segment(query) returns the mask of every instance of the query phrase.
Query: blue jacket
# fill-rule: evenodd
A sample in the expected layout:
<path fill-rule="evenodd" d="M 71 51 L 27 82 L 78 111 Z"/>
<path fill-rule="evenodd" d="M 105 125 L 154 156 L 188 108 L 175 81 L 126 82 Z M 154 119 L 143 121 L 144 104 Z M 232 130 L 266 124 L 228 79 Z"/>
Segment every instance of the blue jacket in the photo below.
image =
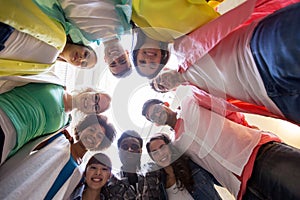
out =
<path fill-rule="evenodd" d="M 214 187 L 214 184 L 220 185 L 212 175 L 204 169 L 190 160 L 189 163 L 190 169 L 191 169 L 194 182 L 193 190 L 189 192 L 194 199 L 216 200 L 220 200 L 222 199 Z M 163 177 L 162 169 L 157 169 L 159 170 L 151 170 L 153 171 L 147 173 L 146 176 L 148 182 L 148 186 L 153 188 L 151 191 L 156 191 L 155 193 L 149 195 L 154 197 L 155 199 L 166 200 L 168 199 L 168 196 L 166 190 L 164 186 L 164 181 L 165 177 Z M 155 186 L 156 189 L 154 189 Z"/>

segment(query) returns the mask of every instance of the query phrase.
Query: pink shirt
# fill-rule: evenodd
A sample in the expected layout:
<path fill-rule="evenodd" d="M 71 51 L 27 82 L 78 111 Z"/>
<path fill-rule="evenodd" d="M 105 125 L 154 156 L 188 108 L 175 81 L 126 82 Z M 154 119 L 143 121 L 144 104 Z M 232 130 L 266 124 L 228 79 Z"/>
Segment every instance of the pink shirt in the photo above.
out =
<path fill-rule="evenodd" d="M 260 19 L 273 12 L 281 8 L 293 3 L 299 2 L 300 0 L 285 1 L 283 0 L 247 0 L 247 1 L 193 32 L 186 37 L 176 41 L 174 47 L 181 63 L 179 71 L 186 71 L 183 75 L 186 81 L 210 93 L 215 96 L 231 101 L 243 112 L 258 114 L 287 120 L 276 105 L 268 96 L 253 58 L 249 44 L 253 31 Z"/>
<path fill-rule="evenodd" d="M 213 174 L 215 178 L 237 198 L 240 191 L 240 189 L 245 182 L 241 182 L 238 177 L 239 176 L 243 177 L 244 170 L 248 163 L 253 151 L 260 142 L 263 134 L 270 134 L 256 129 L 252 129 L 233 122 L 216 113 L 210 111 L 198 105 L 197 100 L 191 97 L 187 97 L 182 103 L 182 109 L 179 124 L 176 124 L 175 131 L 182 132 L 182 134 L 177 134 L 174 142 L 178 148 L 189 155 L 193 160 L 195 162 Z"/>

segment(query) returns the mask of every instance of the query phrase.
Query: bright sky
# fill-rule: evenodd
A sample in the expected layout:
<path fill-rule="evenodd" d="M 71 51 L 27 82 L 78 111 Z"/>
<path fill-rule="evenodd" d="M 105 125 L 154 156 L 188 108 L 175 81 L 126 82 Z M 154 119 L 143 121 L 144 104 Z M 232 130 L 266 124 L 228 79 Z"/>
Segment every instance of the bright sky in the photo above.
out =
<path fill-rule="evenodd" d="M 123 131 L 131 129 L 139 132 L 142 137 L 147 140 L 148 136 L 154 133 L 162 131 L 164 132 L 171 133 L 169 129 L 158 127 L 147 121 L 141 114 L 144 102 L 152 98 L 157 98 L 169 102 L 172 108 L 176 108 L 180 101 L 180 99 L 175 92 L 163 94 L 156 92 L 149 87 L 149 80 L 138 75 L 134 69 L 131 75 L 125 78 L 119 79 L 111 75 L 103 58 L 103 48 L 101 44 L 96 50 L 98 54 L 99 61 L 93 69 L 83 70 L 78 69 L 68 64 L 63 63 L 54 69 L 60 77 L 66 81 L 67 90 L 71 91 L 76 90 L 80 90 L 89 87 L 97 88 L 108 94 L 112 97 L 111 107 L 106 112 L 102 113 L 107 116 L 109 121 L 114 125 L 117 130 L 118 134 L 114 143 L 109 149 L 104 152 L 110 155 L 116 155 L 111 157 L 116 170 L 118 170 L 120 166 L 116 143 Z M 124 47 L 130 52 L 131 50 L 131 41 L 132 36 L 128 35 L 121 40 Z M 176 56 L 172 56 L 168 65 L 169 68 L 176 68 Z M 147 161 L 149 159 L 145 148 L 143 150 L 143 160 Z M 75 122 L 80 119 L 76 113 L 72 120 Z M 59 69 L 67 67 L 67 73 L 59 70 Z M 186 93 L 185 89 L 181 89 L 181 93 Z M 69 129 L 72 130 L 72 125 Z"/>

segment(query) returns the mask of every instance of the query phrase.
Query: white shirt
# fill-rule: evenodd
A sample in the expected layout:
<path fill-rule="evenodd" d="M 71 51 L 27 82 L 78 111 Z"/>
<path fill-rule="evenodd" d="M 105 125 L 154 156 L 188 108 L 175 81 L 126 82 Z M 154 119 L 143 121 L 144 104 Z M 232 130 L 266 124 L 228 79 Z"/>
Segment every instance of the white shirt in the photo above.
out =
<path fill-rule="evenodd" d="M 25 61 L 29 62 L 40 63 L 51 64 L 55 62 L 59 54 L 58 50 L 52 46 L 47 44 L 48 43 L 43 42 L 28 34 L 14 30 L 10 36 L 5 43 L 5 48 L 1 51 L 0 52 L 0 58 L 14 60 Z"/>
<path fill-rule="evenodd" d="M 67 19 L 74 24 L 85 33 L 84 35 L 87 39 L 92 40 L 100 39 L 103 41 L 118 37 L 118 29 L 123 25 L 116 9 L 116 4 L 114 0 L 59 0 L 60 4 L 64 11 Z"/>
<path fill-rule="evenodd" d="M 179 190 L 176 184 L 175 182 L 175 184 L 170 187 L 171 188 L 166 188 L 166 191 L 168 195 L 168 199 L 171 200 L 194 200 L 194 199 L 190 194 L 185 188 L 183 190 Z"/>
<path fill-rule="evenodd" d="M 233 122 L 221 116 L 202 107 L 198 106 L 197 101 L 191 97 L 187 97 L 182 103 L 182 110 L 181 117 L 184 121 L 184 131 L 178 139 L 174 141 L 176 146 L 191 157 L 193 161 L 207 170 L 225 187 L 237 198 L 241 183 L 234 174 L 241 175 L 245 166 L 246 165 L 253 150 L 257 145 L 260 140 L 262 131 L 248 128 Z"/>

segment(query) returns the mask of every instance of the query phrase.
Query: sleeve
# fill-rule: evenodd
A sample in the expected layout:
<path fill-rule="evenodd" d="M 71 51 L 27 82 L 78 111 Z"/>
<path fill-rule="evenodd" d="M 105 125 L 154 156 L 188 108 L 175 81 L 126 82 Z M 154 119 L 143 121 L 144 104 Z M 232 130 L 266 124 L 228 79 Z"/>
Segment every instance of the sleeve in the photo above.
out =
<path fill-rule="evenodd" d="M 191 65 L 201 58 L 207 53 L 219 42 L 224 38 L 231 32 L 236 28 L 247 20 L 251 15 L 254 9 L 257 0 L 248 0 L 227 12 L 223 14 L 214 20 L 211 21 L 204 25 L 187 35 L 178 39 L 174 43 L 174 48 L 177 53 L 183 57 L 186 59 L 181 63 L 179 67 L 185 70 Z"/>
<path fill-rule="evenodd" d="M 244 114 L 241 113 L 242 110 L 234 105 L 223 99 L 214 96 L 207 93 L 206 92 L 195 87 L 193 87 L 193 91 L 194 97 L 197 101 L 199 105 L 216 113 L 223 116 L 232 121 L 236 123 L 240 124 L 244 126 L 251 127 L 246 120 Z"/>
<path fill-rule="evenodd" d="M 29 83 L 49 83 L 58 85 L 65 86 L 63 82 L 55 73 L 51 71 L 49 71 L 35 75 L 27 76 L 4 76 L 0 77 L 0 94 L 7 92 L 18 86 L 23 86 Z"/>

